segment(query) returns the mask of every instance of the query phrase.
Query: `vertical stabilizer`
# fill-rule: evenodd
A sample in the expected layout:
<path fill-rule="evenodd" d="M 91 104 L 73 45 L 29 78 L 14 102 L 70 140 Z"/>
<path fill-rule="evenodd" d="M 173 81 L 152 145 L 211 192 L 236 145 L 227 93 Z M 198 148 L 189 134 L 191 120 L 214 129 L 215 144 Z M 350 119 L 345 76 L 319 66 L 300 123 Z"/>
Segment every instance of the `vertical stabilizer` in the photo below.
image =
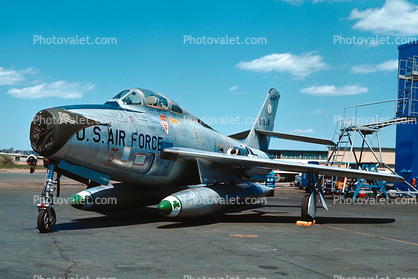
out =
<path fill-rule="evenodd" d="M 272 88 L 269 92 L 254 124 L 248 136 L 245 140 L 245 144 L 251 147 L 259 149 L 267 152 L 270 140 L 270 137 L 262 135 L 256 132 L 256 130 L 261 130 L 272 131 L 274 127 L 274 123 L 279 101 L 280 95 L 276 89 Z"/>

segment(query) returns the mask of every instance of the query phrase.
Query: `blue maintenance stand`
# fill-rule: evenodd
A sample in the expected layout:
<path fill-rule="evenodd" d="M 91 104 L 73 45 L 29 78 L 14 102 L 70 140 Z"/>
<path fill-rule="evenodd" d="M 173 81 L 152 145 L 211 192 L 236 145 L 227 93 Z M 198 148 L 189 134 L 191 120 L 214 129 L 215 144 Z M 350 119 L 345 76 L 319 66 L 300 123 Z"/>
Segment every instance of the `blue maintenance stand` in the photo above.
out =
<path fill-rule="evenodd" d="M 386 199 L 390 202 L 390 199 L 387 193 L 385 185 L 382 181 L 374 181 L 375 184 L 371 184 L 365 185 L 364 183 L 368 180 L 364 179 L 359 179 L 356 185 L 356 179 L 351 179 L 347 188 L 342 198 L 343 201 L 345 199 L 347 194 L 350 190 L 354 189 L 353 201 L 354 203 L 356 199 L 359 192 L 362 188 L 371 189 L 372 189 L 375 195 L 377 195 L 377 190 L 380 190 L 385 195 Z M 361 170 L 365 171 L 369 171 L 378 172 L 377 165 L 376 163 L 361 163 Z"/>

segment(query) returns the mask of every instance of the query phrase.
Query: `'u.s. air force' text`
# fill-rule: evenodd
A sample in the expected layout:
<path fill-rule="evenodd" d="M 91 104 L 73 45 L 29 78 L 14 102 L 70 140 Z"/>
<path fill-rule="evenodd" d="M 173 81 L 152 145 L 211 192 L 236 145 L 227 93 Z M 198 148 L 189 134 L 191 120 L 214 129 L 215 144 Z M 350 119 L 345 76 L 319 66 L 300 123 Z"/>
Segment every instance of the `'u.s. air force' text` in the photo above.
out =
<path fill-rule="evenodd" d="M 109 145 L 118 146 L 123 146 L 138 147 L 142 149 L 155 150 L 162 151 L 162 145 L 163 137 L 159 136 L 146 134 L 142 133 L 133 132 L 129 133 L 121 129 L 116 129 L 114 130 L 110 128 L 98 126 L 94 126 L 89 128 L 85 128 L 81 130 L 76 133 L 76 139 L 79 141 L 83 141 L 90 142 L 90 140 L 95 143 L 105 143 Z"/>

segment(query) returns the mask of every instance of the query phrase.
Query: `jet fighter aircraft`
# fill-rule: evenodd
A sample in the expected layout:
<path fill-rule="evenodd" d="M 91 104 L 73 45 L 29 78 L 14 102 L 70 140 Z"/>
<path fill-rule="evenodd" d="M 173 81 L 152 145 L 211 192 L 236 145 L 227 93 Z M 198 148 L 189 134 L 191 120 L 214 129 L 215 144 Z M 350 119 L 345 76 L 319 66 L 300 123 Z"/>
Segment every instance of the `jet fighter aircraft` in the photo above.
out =
<path fill-rule="evenodd" d="M 402 182 L 403 178 L 395 174 L 387 174 L 350 169 L 345 169 L 309 164 L 296 164 L 273 159 L 267 152 L 271 137 L 277 137 L 329 145 L 333 145 L 332 141 L 321 139 L 283 134 L 273 131 L 280 95 L 274 88 L 269 91 L 251 130 L 228 137 L 216 131 L 172 100 L 158 93 L 145 89 L 132 88 L 122 91 L 102 105 L 78 105 L 49 108 L 38 112 L 31 123 L 30 138 L 32 148 L 39 154 L 48 158 L 46 162 L 47 172 L 44 187 L 40 195 L 37 224 L 40 232 L 50 232 L 56 222 L 56 214 L 54 208 L 54 191 L 59 197 L 60 187 L 60 177 L 64 175 L 87 185 L 87 189 L 71 197 L 70 203 L 74 208 L 99 212 L 158 204 L 158 212 L 169 217 L 196 217 L 247 205 L 247 201 L 267 195 L 272 189 L 256 182 L 263 182 L 268 173 L 276 169 L 307 173 L 396 182 Z M 327 206 L 320 185 L 315 185 L 303 199 L 301 210 L 303 220 L 314 219 L 317 196 L 326 210 Z"/>

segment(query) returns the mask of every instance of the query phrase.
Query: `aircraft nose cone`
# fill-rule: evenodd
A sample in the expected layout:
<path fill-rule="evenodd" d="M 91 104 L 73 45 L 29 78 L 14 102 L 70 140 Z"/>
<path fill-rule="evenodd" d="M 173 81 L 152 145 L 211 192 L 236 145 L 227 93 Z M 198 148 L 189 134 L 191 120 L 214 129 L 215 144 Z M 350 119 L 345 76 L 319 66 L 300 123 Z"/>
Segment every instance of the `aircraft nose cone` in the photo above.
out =
<path fill-rule="evenodd" d="M 70 200 L 70 205 L 75 208 L 77 209 L 84 210 L 89 210 L 93 205 L 93 198 L 91 193 L 87 191 L 82 191 L 73 196 Z"/>
<path fill-rule="evenodd" d="M 182 207 L 181 201 L 176 197 L 174 196 L 168 196 L 159 203 L 157 208 L 160 214 L 161 214 L 168 217 L 175 217 L 179 215 L 181 211 Z"/>
<path fill-rule="evenodd" d="M 82 129 L 92 125 L 101 124 L 96 121 L 89 119 L 85 117 L 62 109 L 54 108 L 46 109 L 39 112 L 35 115 L 30 128 L 30 138 L 32 149 L 39 154 L 47 157 L 53 155 L 62 148 L 75 133 Z"/>

